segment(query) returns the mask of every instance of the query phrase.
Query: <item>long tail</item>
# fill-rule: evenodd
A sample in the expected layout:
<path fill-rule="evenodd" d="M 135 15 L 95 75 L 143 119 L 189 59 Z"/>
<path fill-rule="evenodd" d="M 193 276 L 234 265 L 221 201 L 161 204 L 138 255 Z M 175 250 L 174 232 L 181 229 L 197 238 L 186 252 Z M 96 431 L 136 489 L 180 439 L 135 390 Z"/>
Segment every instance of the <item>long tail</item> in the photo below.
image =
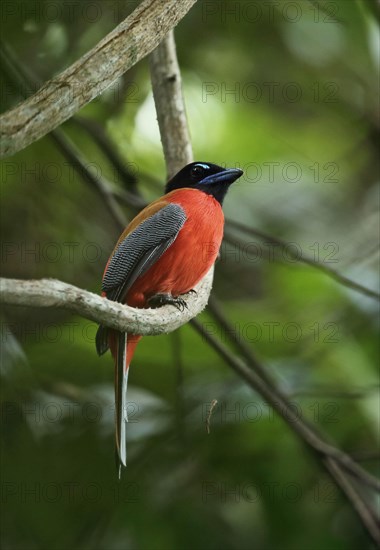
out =
<path fill-rule="evenodd" d="M 128 421 L 127 410 L 127 391 L 129 368 L 136 346 L 141 337 L 138 335 L 130 335 L 112 330 L 100 325 L 96 337 L 96 345 L 99 356 L 103 354 L 110 348 L 114 359 L 115 367 L 115 448 L 116 463 L 119 477 L 120 479 L 122 467 L 126 467 L 127 456 L 126 439 L 126 425 Z"/>
<path fill-rule="evenodd" d="M 115 435 L 116 443 L 116 459 L 118 474 L 120 479 L 122 467 L 126 467 L 127 463 L 126 430 L 126 425 L 128 421 L 127 408 L 127 390 L 129 369 L 136 346 L 141 337 L 138 335 L 129 335 L 125 333 L 116 332 L 110 339 L 110 346 L 113 353 L 115 365 L 115 405 L 116 413 L 115 417 L 116 423 Z M 116 350 L 112 340 L 114 335 L 116 343 Z"/>
<path fill-rule="evenodd" d="M 117 333 L 115 361 L 115 402 L 116 424 L 115 428 L 116 446 L 116 460 L 119 478 L 121 475 L 121 468 L 126 466 L 127 455 L 126 442 L 126 423 L 128 422 L 127 409 L 127 390 L 129 367 L 127 360 L 127 353 L 128 337 L 126 333 Z"/>

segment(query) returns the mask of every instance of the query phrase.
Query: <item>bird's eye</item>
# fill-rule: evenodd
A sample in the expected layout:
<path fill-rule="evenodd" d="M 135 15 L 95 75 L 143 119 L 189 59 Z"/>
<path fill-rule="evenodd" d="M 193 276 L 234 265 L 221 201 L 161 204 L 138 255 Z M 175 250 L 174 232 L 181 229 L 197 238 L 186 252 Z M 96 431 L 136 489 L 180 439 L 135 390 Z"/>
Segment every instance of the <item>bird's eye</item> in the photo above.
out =
<path fill-rule="evenodd" d="M 194 179 L 198 179 L 203 177 L 205 173 L 205 169 L 200 165 L 196 165 L 192 167 L 191 172 L 191 177 Z"/>

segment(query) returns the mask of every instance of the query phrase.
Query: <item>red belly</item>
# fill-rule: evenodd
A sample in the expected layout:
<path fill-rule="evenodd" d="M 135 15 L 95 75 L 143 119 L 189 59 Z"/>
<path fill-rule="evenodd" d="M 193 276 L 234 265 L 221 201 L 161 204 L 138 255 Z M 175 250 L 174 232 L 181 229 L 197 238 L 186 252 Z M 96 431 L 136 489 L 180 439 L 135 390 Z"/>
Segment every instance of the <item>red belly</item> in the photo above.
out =
<path fill-rule="evenodd" d="M 223 236 L 224 217 L 220 204 L 212 197 L 198 191 L 189 189 L 184 189 L 176 192 L 175 197 L 170 201 L 180 204 L 186 212 L 187 219 L 174 242 L 155 264 L 141 277 L 133 284 L 127 295 L 127 304 L 137 307 L 144 307 L 151 296 L 160 293 L 170 293 L 174 296 L 184 294 L 193 288 L 203 278 L 215 261 L 220 247 Z"/>

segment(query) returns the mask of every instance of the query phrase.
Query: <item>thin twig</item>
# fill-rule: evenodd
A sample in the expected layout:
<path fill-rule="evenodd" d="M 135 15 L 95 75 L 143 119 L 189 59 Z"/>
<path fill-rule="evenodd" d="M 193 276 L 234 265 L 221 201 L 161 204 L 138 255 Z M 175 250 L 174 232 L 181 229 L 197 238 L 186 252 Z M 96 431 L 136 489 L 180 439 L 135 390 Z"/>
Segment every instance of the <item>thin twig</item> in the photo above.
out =
<path fill-rule="evenodd" d="M 114 170 L 115 178 L 116 176 L 118 181 L 119 179 L 128 187 L 129 191 L 135 195 L 140 196 L 137 187 L 137 178 L 133 171 L 128 168 L 128 164 L 120 156 L 115 145 L 108 138 L 101 124 L 94 120 L 80 116 L 75 116 L 70 120 L 86 131 L 89 135 L 96 143 L 112 166 Z"/>
<path fill-rule="evenodd" d="M 251 348 L 247 345 L 245 341 L 237 337 L 236 333 L 231 326 L 224 314 L 218 300 L 215 296 L 211 296 L 208 305 L 208 310 L 212 315 L 222 329 L 224 334 L 228 336 L 237 349 L 246 360 L 248 363 L 259 375 L 267 384 L 274 386 L 275 384 L 274 380 L 268 371 L 256 357 Z"/>
<path fill-rule="evenodd" d="M 359 461 L 375 461 L 379 462 L 380 460 L 380 453 L 379 449 L 375 450 L 364 450 L 360 451 L 360 450 L 350 452 L 350 455 L 354 460 Z"/>
<path fill-rule="evenodd" d="M 101 197 L 112 218 L 116 222 L 118 229 L 124 228 L 126 224 L 125 221 L 125 216 L 113 194 L 110 186 L 105 183 L 103 178 L 100 177 L 89 169 L 86 164 L 79 151 L 76 147 L 63 132 L 57 129 L 50 133 L 50 137 L 58 144 L 61 151 L 64 156 L 72 165 L 85 181 L 95 188 Z"/>
<path fill-rule="evenodd" d="M 301 388 L 293 391 L 287 394 L 289 398 L 298 397 L 318 397 L 323 399 L 327 398 L 346 399 L 361 399 L 369 396 L 368 395 L 379 391 L 380 387 L 378 384 L 373 384 L 366 387 L 361 387 L 350 390 L 345 390 L 328 386 L 322 386 L 307 388 Z"/>
<path fill-rule="evenodd" d="M 210 434 L 210 425 L 212 414 L 218 402 L 215 398 L 211 402 L 209 411 L 208 412 L 206 420 L 206 428 L 207 434 Z"/>
<path fill-rule="evenodd" d="M 282 250 L 286 249 L 286 253 L 295 260 L 315 268 L 332 278 L 342 285 L 358 292 L 368 297 L 380 300 L 380 293 L 374 290 L 368 288 L 352 280 L 321 263 L 316 261 L 310 257 L 303 254 L 301 256 L 291 248 L 287 242 L 279 238 L 266 233 L 236 221 L 229 219 L 226 222 L 228 227 L 234 228 L 247 234 L 255 236 L 264 241 L 264 244 L 273 244 L 280 247 Z"/>

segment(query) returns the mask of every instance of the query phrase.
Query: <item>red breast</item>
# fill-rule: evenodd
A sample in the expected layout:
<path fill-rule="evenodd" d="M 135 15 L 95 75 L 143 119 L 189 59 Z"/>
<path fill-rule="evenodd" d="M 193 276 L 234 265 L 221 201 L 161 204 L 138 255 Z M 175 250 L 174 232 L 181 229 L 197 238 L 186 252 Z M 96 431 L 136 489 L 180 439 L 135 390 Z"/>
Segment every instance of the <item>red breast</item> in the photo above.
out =
<path fill-rule="evenodd" d="M 156 211 L 158 204 L 163 206 L 169 202 L 179 204 L 184 209 L 187 218 L 175 241 L 151 268 L 133 284 L 127 296 L 127 304 L 137 307 L 144 307 L 149 297 L 159 293 L 170 293 L 174 296 L 184 294 L 193 288 L 203 278 L 215 261 L 223 238 L 224 216 L 220 203 L 211 196 L 199 190 L 185 188 L 170 192 L 151 205 Z"/>

